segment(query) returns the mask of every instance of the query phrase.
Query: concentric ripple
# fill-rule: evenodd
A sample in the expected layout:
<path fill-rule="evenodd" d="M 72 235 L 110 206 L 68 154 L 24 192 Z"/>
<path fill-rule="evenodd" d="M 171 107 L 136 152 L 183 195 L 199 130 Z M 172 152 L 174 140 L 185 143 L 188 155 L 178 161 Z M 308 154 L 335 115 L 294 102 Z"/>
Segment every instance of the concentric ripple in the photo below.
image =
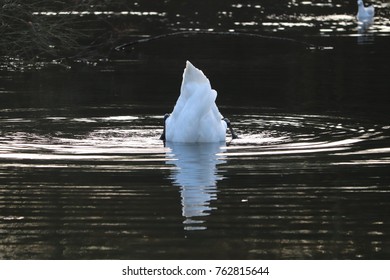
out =
<path fill-rule="evenodd" d="M 66 110 L 13 110 L 1 111 L 0 154 L 0 235 L 0 258 L 160 258 L 168 255 L 174 259 L 190 249 L 190 257 L 225 256 L 231 252 L 230 246 L 240 246 L 242 257 L 257 258 L 310 258 L 386 256 L 388 226 L 386 218 L 389 208 L 390 125 L 345 117 L 276 113 L 252 114 L 243 113 L 229 117 L 241 138 L 225 143 L 194 145 L 177 145 L 160 141 L 162 115 L 129 114 L 128 108 L 87 108 L 77 115 Z M 358 246 L 359 242 L 366 242 L 365 247 Z"/>

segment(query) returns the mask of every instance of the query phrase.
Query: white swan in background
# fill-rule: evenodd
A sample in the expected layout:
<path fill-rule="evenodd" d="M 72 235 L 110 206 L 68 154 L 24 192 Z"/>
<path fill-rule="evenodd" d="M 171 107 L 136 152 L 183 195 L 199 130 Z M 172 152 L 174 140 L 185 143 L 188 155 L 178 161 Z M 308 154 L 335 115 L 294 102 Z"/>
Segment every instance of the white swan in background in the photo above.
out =
<path fill-rule="evenodd" d="M 364 0 L 358 0 L 357 2 L 358 6 L 358 10 L 357 17 L 358 21 L 361 22 L 372 21 L 374 16 L 374 6 L 370 5 L 372 6 L 365 7 L 363 1 Z"/>
<path fill-rule="evenodd" d="M 170 142 L 192 143 L 201 142 L 221 142 L 226 140 L 226 130 L 229 126 L 234 139 L 236 137 L 231 128 L 229 121 L 223 118 L 216 105 L 215 101 L 217 96 L 217 92 L 211 88 L 210 82 L 203 72 L 195 67 L 187 60 L 183 76 L 180 93 L 179 97 L 172 113 L 164 117 L 164 132 L 160 139 Z"/>

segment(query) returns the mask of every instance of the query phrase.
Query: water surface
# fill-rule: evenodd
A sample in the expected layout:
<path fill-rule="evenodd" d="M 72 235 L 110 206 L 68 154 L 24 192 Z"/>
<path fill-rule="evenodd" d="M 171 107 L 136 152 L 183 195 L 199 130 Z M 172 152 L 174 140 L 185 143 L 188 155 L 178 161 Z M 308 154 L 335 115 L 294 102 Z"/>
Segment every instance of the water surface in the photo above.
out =
<path fill-rule="evenodd" d="M 348 1 L 278 1 L 224 1 L 204 6 L 199 2 L 183 7 L 174 1 L 165 1 L 166 5 L 138 2 L 127 9 L 91 12 L 72 16 L 116 18 L 132 27 L 127 42 L 138 42 L 101 60 L 27 65 L 15 59 L 0 70 L 0 259 L 312 259 L 387 259 L 390 255 L 390 174 L 390 125 L 388 116 L 390 63 L 387 53 L 390 46 L 387 4 L 377 1 L 377 19 L 363 31 L 354 18 L 355 6 Z M 164 143 L 159 140 L 164 112 L 171 112 L 179 93 L 182 72 L 187 59 L 203 70 L 218 93 L 217 103 L 222 114 L 231 120 L 240 138 L 226 143 L 195 145 Z M 71 16 L 65 13 L 46 14 L 39 11 L 35 16 Z M 182 31 L 191 32 L 156 38 L 152 36 Z"/>
<path fill-rule="evenodd" d="M 116 115 L 112 112 L 132 111 L 132 107 L 84 108 L 88 113 L 81 117 L 70 115 L 65 111 L 37 110 L 27 112 L 23 110 L 2 111 L 2 132 L 0 136 L 1 184 L 1 206 L 2 258 L 237 258 L 380 258 L 388 256 L 389 167 L 390 159 L 389 135 L 390 125 L 334 116 L 289 114 L 270 112 L 232 115 L 240 138 L 229 143 L 194 145 L 168 143 L 164 145 L 158 138 L 161 132 L 161 116 L 140 114 Z M 19 117 L 27 113 L 34 116 Z"/>

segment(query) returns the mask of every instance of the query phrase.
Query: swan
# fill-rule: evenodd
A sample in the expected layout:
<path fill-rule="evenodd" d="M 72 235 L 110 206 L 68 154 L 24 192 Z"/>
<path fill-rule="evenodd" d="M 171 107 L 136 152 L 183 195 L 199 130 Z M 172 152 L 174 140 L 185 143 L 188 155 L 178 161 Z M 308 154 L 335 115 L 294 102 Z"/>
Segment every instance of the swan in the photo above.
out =
<path fill-rule="evenodd" d="M 374 6 L 370 5 L 372 6 L 365 7 L 363 1 L 363 0 L 357 0 L 358 8 L 357 18 L 359 22 L 372 21 L 372 20 L 374 16 Z"/>
<path fill-rule="evenodd" d="M 190 143 L 221 142 L 226 140 L 226 131 L 228 127 L 232 134 L 233 139 L 238 137 L 234 133 L 229 120 L 224 118 L 219 111 L 215 102 L 218 93 L 212 88 L 210 82 L 203 72 L 187 61 L 186 66 L 184 70 L 180 92 L 180 95 L 175 105 L 172 113 L 164 115 L 164 131 L 160 138 L 162 140 L 172 142 Z"/>

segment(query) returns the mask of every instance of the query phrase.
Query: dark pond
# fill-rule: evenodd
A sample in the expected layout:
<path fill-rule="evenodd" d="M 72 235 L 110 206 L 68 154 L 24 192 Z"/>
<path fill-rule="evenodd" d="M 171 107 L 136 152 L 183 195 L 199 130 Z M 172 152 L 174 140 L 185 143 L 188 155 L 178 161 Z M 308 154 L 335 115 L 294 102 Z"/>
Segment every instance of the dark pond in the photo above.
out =
<path fill-rule="evenodd" d="M 39 70 L 37 65 L 15 72 L 12 63 L 0 71 L 0 259 L 388 259 L 390 255 L 390 133 L 389 106 L 390 40 L 389 5 L 376 0 L 377 18 L 367 30 L 361 30 L 354 18 L 356 11 L 355 3 L 344 1 L 221 1 L 204 7 L 196 1 L 189 1 L 187 6 L 171 1 L 155 6 L 139 0 L 131 11 L 110 14 L 139 27 L 131 40 L 147 39 L 112 54 L 110 58 L 89 62 L 80 61 L 66 67 L 54 63 Z M 160 141 L 163 114 L 172 110 L 179 93 L 182 73 L 187 59 L 203 70 L 218 93 L 217 103 L 222 114 L 231 120 L 240 138 L 226 143 L 191 145 L 164 143 Z M 151 35 L 200 29 L 198 33 L 177 34 L 149 41 Z"/>

